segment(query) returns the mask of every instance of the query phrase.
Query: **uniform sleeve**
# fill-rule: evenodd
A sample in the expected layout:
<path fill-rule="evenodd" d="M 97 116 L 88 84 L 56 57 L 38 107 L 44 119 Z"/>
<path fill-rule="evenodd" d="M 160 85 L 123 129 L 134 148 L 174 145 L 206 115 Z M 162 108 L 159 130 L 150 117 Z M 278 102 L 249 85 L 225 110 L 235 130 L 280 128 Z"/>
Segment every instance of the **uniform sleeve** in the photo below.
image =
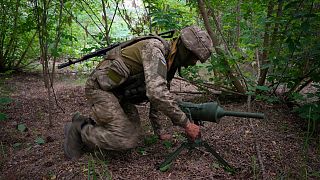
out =
<path fill-rule="evenodd" d="M 143 64 L 146 86 L 146 90 L 147 96 L 156 109 L 160 111 L 170 118 L 173 124 L 178 125 L 184 127 L 188 120 L 187 116 L 182 112 L 177 103 L 177 99 L 174 94 L 170 93 L 167 87 L 167 83 L 166 78 L 167 68 L 166 61 L 164 55 L 164 46 L 159 40 L 151 39 L 152 40 L 147 40 L 141 51 L 141 55 Z"/>

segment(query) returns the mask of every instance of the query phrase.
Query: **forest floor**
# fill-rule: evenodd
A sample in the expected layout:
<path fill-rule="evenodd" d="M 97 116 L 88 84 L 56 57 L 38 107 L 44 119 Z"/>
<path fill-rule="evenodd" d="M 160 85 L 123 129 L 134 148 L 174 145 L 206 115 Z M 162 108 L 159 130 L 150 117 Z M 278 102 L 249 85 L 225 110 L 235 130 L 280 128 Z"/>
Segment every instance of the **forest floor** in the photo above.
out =
<path fill-rule="evenodd" d="M 1 96 L 7 95 L 13 99 L 11 103 L 2 107 L 1 111 L 8 115 L 8 119 L 0 122 L 0 179 L 152 179 L 320 179 L 320 143 L 319 137 L 307 138 L 302 121 L 286 106 L 279 104 L 273 105 L 255 101 L 251 103 L 251 112 L 263 112 L 267 118 L 263 120 L 252 120 L 244 118 L 224 117 L 218 124 L 206 122 L 202 128 L 202 138 L 206 141 L 232 166 L 237 168 L 238 172 L 233 175 L 224 170 L 215 157 L 202 148 L 188 152 L 187 150 L 182 152 L 167 171 L 162 172 L 156 168 L 168 155 L 179 147 L 183 141 L 183 130 L 173 126 L 165 116 L 160 118 L 168 131 L 174 135 L 170 141 L 160 141 L 153 136 L 148 119 L 148 103 L 137 105 L 141 117 L 144 134 L 138 147 L 126 152 L 101 152 L 104 156 L 97 156 L 93 153 L 87 153 L 75 162 L 65 158 L 62 147 L 64 139 L 63 128 L 66 123 L 71 121 L 72 114 L 77 111 L 83 114 L 90 114 L 84 95 L 84 79 L 77 76 L 65 76 L 61 75 L 56 79 L 54 87 L 57 100 L 59 106 L 48 107 L 47 94 L 41 74 L 30 74 L 22 73 L 9 76 L 2 76 L 0 80 L 0 92 Z M 247 111 L 247 102 L 238 98 L 204 97 L 200 95 L 178 93 L 186 100 L 199 102 L 219 100 L 224 110 Z M 180 83 L 177 79 L 174 83 L 173 90 L 180 91 L 193 89 L 191 85 Z M 48 113 L 50 108 L 53 114 L 53 126 L 49 127 Z"/>

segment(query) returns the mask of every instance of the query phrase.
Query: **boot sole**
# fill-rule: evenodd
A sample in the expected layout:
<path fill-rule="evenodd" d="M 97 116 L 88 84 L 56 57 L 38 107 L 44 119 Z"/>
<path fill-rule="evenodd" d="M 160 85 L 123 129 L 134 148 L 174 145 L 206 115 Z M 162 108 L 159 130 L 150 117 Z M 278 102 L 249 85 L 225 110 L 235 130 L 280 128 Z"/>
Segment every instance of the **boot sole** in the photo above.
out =
<path fill-rule="evenodd" d="M 68 140 L 67 136 L 68 138 L 68 133 L 72 123 L 71 122 L 67 123 L 64 127 L 64 134 L 65 138 L 64 143 L 64 147 L 63 147 L 65 155 L 70 159 L 72 159 L 72 158 L 68 152 L 67 149 Z"/>

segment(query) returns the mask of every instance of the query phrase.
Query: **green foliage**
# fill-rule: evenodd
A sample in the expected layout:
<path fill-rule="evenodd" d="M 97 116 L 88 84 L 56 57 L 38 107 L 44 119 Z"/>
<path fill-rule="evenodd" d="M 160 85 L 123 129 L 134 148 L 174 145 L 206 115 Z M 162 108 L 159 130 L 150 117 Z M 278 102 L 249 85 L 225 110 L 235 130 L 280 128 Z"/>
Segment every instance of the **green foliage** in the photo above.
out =
<path fill-rule="evenodd" d="M 172 164 L 172 163 L 173 162 L 169 163 L 168 164 L 164 166 L 159 168 L 159 169 L 161 172 L 165 172 L 170 169 L 170 168 Z"/>
<path fill-rule="evenodd" d="M 2 121 L 6 121 L 4 120 L 8 119 L 7 115 L 3 113 L 0 113 L 0 122 Z"/>
<path fill-rule="evenodd" d="M 3 105 L 8 104 L 12 102 L 12 99 L 8 97 L 1 97 L 0 100 L 0 104 Z"/>
<path fill-rule="evenodd" d="M 316 91 L 312 93 L 307 93 L 307 96 L 305 97 L 300 97 L 302 96 L 294 97 L 297 99 L 303 102 L 304 99 L 307 99 L 304 101 L 308 101 L 308 103 L 306 103 L 301 106 L 294 109 L 294 112 L 298 113 L 301 118 L 305 120 L 307 125 L 308 125 L 308 132 L 312 134 L 316 131 L 320 131 L 320 129 L 319 129 L 315 129 L 318 127 L 319 128 L 320 122 L 320 85 L 315 84 L 312 86 L 316 88 Z"/>
<path fill-rule="evenodd" d="M 204 66 L 202 64 L 198 64 L 196 65 L 191 67 L 191 66 L 188 67 L 184 69 L 182 69 L 181 74 L 184 78 L 200 83 L 204 82 L 203 81 L 201 78 L 200 73 L 199 75 L 200 68 L 201 70 Z"/>
<path fill-rule="evenodd" d="M 37 145 L 41 145 L 45 144 L 45 140 L 41 137 L 38 137 L 35 139 L 35 143 L 39 144 Z"/>
<path fill-rule="evenodd" d="M 281 102 L 280 101 L 280 99 L 276 96 L 272 95 L 256 94 L 256 99 L 262 101 L 272 104 Z"/>
<path fill-rule="evenodd" d="M 92 160 L 89 160 L 88 163 L 88 179 L 91 179 L 96 180 L 97 178 L 96 172 L 95 169 L 95 162 L 92 158 Z"/>
<path fill-rule="evenodd" d="M 36 26 L 32 12 L 32 8 L 26 0 L 20 1 L 3 1 L 0 7 L 1 11 L 0 16 L 1 24 L 0 32 L 2 39 L 0 42 L 1 47 L 3 48 L 0 54 L 0 72 L 1 72 L 29 64 L 34 61 L 37 54 L 32 51 L 30 47 L 38 47 L 36 46 L 32 46 L 34 41 L 34 37 L 36 32 L 35 29 Z M 26 55 L 25 52 L 29 52 Z"/>
<path fill-rule="evenodd" d="M 318 60 L 320 55 L 319 36 L 316 35 L 320 26 L 319 19 L 320 21 L 319 13 L 314 13 L 316 10 L 312 2 L 304 1 L 290 1 L 284 4 L 284 14 L 279 19 L 271 19 L 279 24 L 282 35 L 278 37 L 277 45 L 270 51 L 272 56 L 275 56 L 271 60 L 273 64 L 274 71 L 279 73 L 272 74 L 270 78 L 274 81 L 280 81 L 277 83 L 285 83 L 290 89 L 301 83 L 301 79 L 308 78 L 312 78 L 315 82 L 319 82 L 319 69 L 320 65 Z M 282 50 L 278 51 L 280 47 Z"/>
<path fill-rule="evenodd" d="M 311 120 L 311 122 L 315 123 L 319 123 L 320 121 L 320 106 L 319 102 L 318 104 L 313 103 L 311 104 L 306 104 L 299 108 L 298 108 L 297 112 L 299 113 L 300 117 L 304 118 L 305 119 Z"/>
<path fill-rule="evenodd" d="M 186 2 L 182 1 L 168 0 L 153 1 L 149 0 L 145 0 L 146 3 L 148 3 L 148 8 L 150 12 L 151 20 L 151 26 L 152 26 L 154 30 L 152 31 L 165 31 L 173 29 L 180 29 L 188 25 L 194 24 L 196 20 L 196 9 L 187 5 Z"/>
<path fill-rule="evenodd" d="M 88 175 L 88 180 L 93 179 L 93 180 L 100 179 L 106 179 L 111 180 L 112 178 L 111 174 L 109 171 L 108 166 L 108 162 L 105 160 L 92 158 L 94 157 L 90 154 L 90 160 L 89 158 L 87 169 L 83 170 L 85 171 L 87 170 L 88 172 L 87 177 Z"/>
<path fill-rule="evenodd" d="M 145 146 L 149 146 L 153 145 L 157 143 L 159 139 L 157 135 L 150 135 L 152 136 L 148 136 L 144 138 L 144 142 Z"/>
<path fill-rule="evenodd" d="M 22 143 L 14 143 L 13 146 L 14 149 L 17 149 L 21 147 Z"/>
<path fill-rule="evenodd" d="M 0 145 L 0 157 L 3 157 L 1 159 L 4 159 L 5 156 L 6 158 L 7 148 L 3 143 L 1 140 Z M 2 160 L 0 160 L 0 165 L 3 163 Z"/>
<path fill-rule="evenodd" d="M 258 176 L 259 174 L 258 173 L 259 171 L 256 157 L 254 156 L 252 156 L 251 159 L 251 166 L 253 173 L 254 180 L 255 179 L 259 179 Z"/>
<path fill-rule="evenodd" d="M 4 109 L 5 105 L 6 105 L 12 102 L 13 100 L 11 98 L 7 97 L 0 97 L 0 110 L 2 111 Z M 1 112 L 0 113 L 0 122 L 6 120 L 8 118 L 7 115 Z"/>
<path fill-rule="evenodd" d="M 140 155 L 146 155 L 147 153 L 145 149 L 146 148 L 140 147 L 138 147 L 137 150 Z"/>
<path fill-rule="evenodd" d="M 23 123 L 21 125 L 20 123 L 17 127 L 17 129 L 21 132 L 25 132 L 27 129 L 26 125 Z"/>
<path fill-rule="evenodd" d="M 163 147 L 166 147 L 168 149 L 172 148 L 173 145 L 171 141 L 167 140 L 165 140 L 165 142 L 164 140 L 162 144 L 165 146 Z"/>

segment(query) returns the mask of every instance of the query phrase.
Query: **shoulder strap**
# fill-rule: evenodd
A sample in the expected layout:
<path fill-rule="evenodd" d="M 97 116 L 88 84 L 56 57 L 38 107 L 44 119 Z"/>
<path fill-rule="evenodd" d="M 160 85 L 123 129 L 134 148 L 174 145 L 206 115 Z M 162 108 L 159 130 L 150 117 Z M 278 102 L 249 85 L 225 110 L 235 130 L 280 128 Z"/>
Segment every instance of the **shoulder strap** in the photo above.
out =
<path fill-rule="evenodd" d="M 145 36 L 137 37 L 130 40 L 126 41 L 122 43 L 120 43 L 120 47 L 123 48 L 124 48 L 140 41 L 148 39 L 157 39 L 162 42 L 162 43 L 165 47 L 166 54 L 167 53 L 168 53 L 170 49 L 170 46 L 168 42 L 161 37 L 160 36 L 149 34 L 151 35 Z"/>

